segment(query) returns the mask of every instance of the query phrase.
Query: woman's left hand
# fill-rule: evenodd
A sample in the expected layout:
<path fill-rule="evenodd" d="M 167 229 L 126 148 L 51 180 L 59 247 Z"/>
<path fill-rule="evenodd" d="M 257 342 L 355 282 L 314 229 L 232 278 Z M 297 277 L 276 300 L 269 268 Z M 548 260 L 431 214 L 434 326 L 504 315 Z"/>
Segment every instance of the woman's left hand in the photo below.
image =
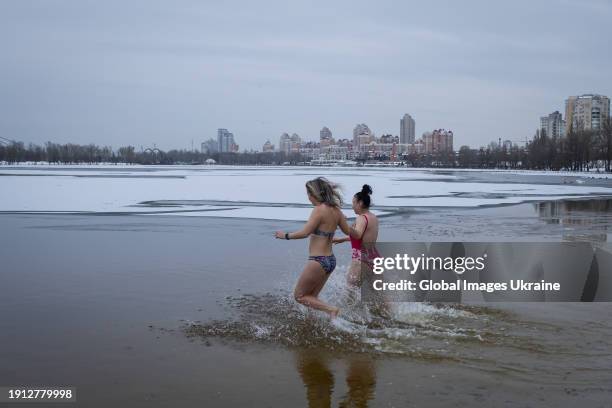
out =
<path fill-rule="evenodd" d="M 282 231 L 276 231 L 275 234 L 275 238 L 280 239 L 285 239 L 285 233 Z"/>

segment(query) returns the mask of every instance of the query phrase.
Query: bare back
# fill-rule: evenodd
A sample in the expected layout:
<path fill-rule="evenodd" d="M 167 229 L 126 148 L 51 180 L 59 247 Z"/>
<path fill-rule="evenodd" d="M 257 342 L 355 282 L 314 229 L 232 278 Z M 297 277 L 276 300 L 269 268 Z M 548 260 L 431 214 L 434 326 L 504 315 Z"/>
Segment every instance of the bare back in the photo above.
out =
<path fill-rule="evenodd" d="M 362 245 L 365 247 L 369 247 L 376 243 L 378 237 L 379 223 L 378 218 L 372 213 L 368 211 L 365 215 L 367 218 L 367 226 L 364 233 L 362 237 Z"/>
<path fill-rule="evenodd" d="M 344 217 L 340 209 L 324 204 L 319 204 L 314 211 L 317 211 L 320 221 L 317 228 L 321 231 L 326 232 L 331 232 L 336 231 L 340 222 L 340 217 Z M 310 235 L 309 252 L 309 256 L 332 255 L 332 239 L 328 237 L 312 234 Z"/>

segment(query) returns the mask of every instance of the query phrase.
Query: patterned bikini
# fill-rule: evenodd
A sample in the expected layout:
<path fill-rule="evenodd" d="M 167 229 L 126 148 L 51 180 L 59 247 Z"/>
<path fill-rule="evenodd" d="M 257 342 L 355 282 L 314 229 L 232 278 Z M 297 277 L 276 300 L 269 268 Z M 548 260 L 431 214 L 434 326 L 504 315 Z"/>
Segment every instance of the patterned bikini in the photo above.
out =
<path fill-rule="evenodd" d="M 333 253 L 331 255 L 313 256 L 309 256 L 308 259 L 318 262 L 326 273 L 326 274 L 330 274 L 334 270 L 336 266 L 336 259 Z M 332 240 L 335 233 L 335 231 L 330 232 L 322 231 L 317 228 L 313 233 L 315 235 L 326 237 Z"/>

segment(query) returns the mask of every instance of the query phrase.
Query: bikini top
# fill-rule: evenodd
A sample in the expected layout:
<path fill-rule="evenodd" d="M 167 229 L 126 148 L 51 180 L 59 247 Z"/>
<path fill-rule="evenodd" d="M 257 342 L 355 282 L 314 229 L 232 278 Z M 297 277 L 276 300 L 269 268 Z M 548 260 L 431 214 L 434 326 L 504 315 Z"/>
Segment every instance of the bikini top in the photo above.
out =
<path fill-rule="evenodd" d="M 318 228 L 313 231 L 314 236 L 315 235 L 322 236 L 330 238 L 330 239 L 334 237 L 335 231 L 329 232 L 323 231 Z"/>

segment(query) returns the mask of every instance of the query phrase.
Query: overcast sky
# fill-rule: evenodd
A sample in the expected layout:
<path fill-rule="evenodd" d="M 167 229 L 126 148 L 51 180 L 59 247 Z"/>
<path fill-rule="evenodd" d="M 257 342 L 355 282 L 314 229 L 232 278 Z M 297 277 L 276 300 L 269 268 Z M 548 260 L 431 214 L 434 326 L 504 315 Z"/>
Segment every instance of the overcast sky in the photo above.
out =
<path fill-rule="evenodd" d="M 349 138 L 356 123 L 367 123 L 377 136 L 386 133 L 399 134 L 399 120 L 405 112 L 415 117 L 417 136 L 436 127 L 454 130 L 456 147 L 465 144 L 475 147 L 498 139 L 522 140 L 533 135 L 542 115 L 563 109 L 566 96 L 593 92 L 612 96 L 612 2 L 606 0 L 546 1 L 339 1 L 309 2 L 279 1 L 108 1 L 1 0 L 0 9 L 0 136 L 27 142 L 93 143 L 118 147 L 124 145 L 188 148 L 216 135 L 216 128 L 223 127 L 233 132 L 241 148 L 260 148 L 268 138 L 276 145 L 282 132 L 297 133 L 305 140 L 318 140 L 320 128 L 328 126 L 336 138 Z"/>

